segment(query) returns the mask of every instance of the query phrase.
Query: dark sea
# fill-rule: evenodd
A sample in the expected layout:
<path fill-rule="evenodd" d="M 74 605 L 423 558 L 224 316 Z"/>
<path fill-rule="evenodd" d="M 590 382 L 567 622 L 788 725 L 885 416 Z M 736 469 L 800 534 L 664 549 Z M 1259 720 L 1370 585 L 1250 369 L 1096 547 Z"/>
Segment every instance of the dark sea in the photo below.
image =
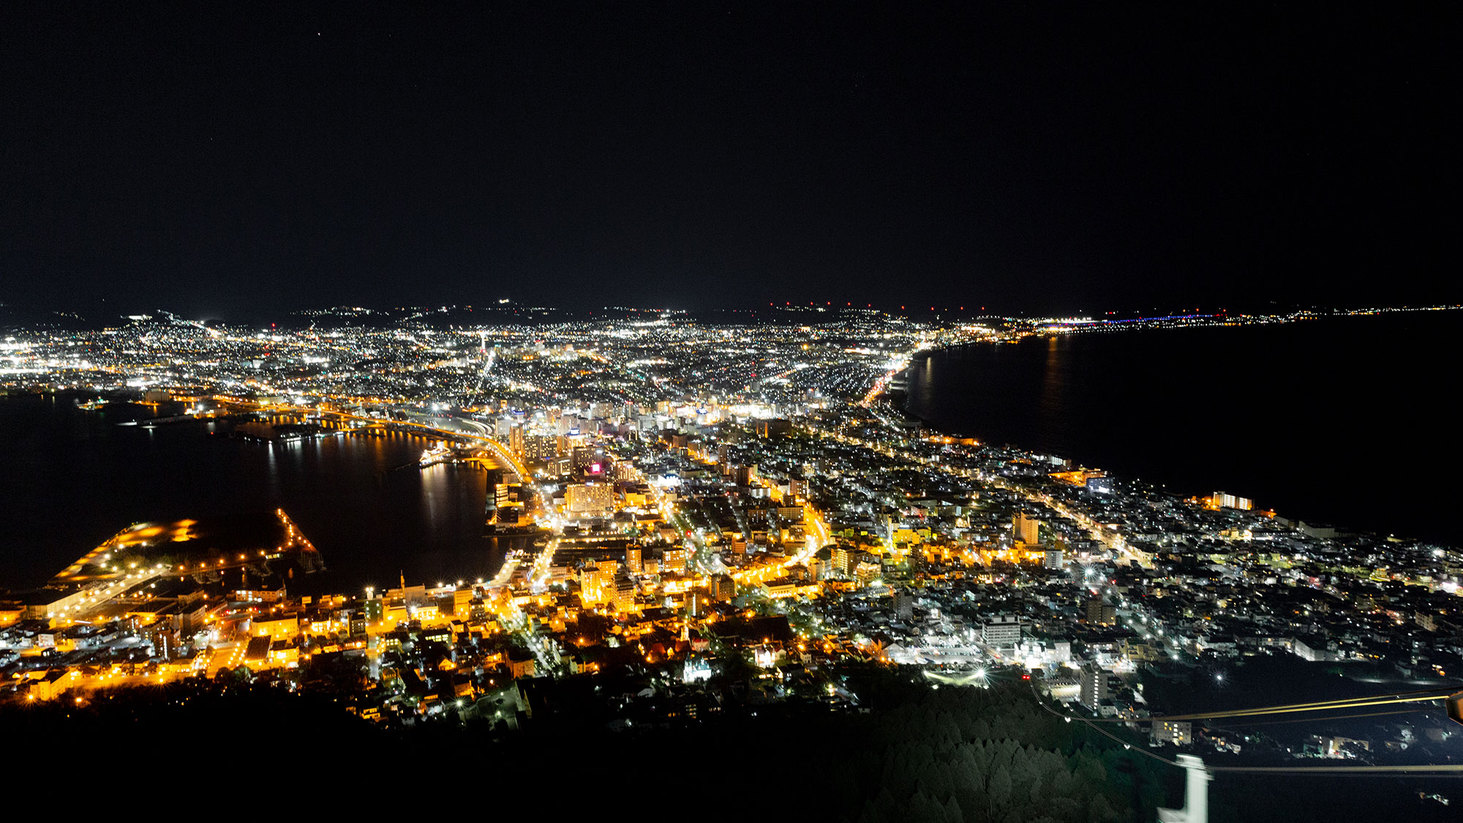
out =
<path fill-rule="evenodd" d="M 3 536 L 0 540 L 0 588 L 20 589 L 42 583 L 69 563 L 131 523 L 229 515 L 283 508 L 322 554 L 327 569 L 290 583 L 300 593 L 353 592 L 366 585 L 394 586 L 402 573 L 412 585 L 491 577 L 501 564 L 509 540 L 482 537 L 486 473 L 464 466 L 442 465 L 420 470 L 416 461 L 431 439 L 415 435 L 339 436 L 281 442 L 252 441 L 229 438 L 231 423 L 194 421 L 143 428 L 116 424 L 153 415 L 147 407 L 115 404 L 93 412 L 77 408 L 74 395 L 0 397 L 0 510 L 3 514 Z"/>
<path fill-rule="evenodd" d="M 1463 311 L 1429 311 L 1329 318 L 1288 324 L 1111 332 L 1028 339 L 1017 344 L 975 344 L 937 352 L 917 360 L 911 370 L 907 410 L 937 429 L 1069 458 L 1084 465 L 1160 484 L 1184 496 L 1225 490 L 1294 519 L 1463 546 L 1463 508 L 1455 476 L 1463 456 L 1459 417 L 1457 352 L 1463 336 Z"/>

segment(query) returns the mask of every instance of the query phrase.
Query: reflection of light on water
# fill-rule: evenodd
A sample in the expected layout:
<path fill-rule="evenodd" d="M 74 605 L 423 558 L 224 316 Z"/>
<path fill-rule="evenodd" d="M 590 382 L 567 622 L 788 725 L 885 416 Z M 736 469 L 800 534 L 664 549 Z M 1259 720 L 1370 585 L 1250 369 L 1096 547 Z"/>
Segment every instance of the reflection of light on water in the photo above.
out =
<path fill-rule="evenodd" d="M 1067 364 L 1065 358 L 1068 340 L 1060 336 L 1048 337 L 1046 355 L 1044 359 L 1041 392 L 1037 405 L 1040 424 L 1040 441 L 1050 449 L 1060 443 L 1063 433 L 1063 406 L 1066 383 Z"/>
<path fill-rule="evenodd" d="M 272 499 L 278 500 L 280 496 L 280 485 L 279 468 L 277 464 L 276 452 L 273 443 L 265 444 L 265 451 L 267 466 L 266 474 L 270 495 Z"/>
<path fill-rule="evenodd" d="M 520 538 L 490 539 L 483 536 L 484 472 L 464 466 L 442 465 L 421 469 L 415 464 L 423 448 L 431 446 L 435 438 L 398 432 L 336 436 L 281 442 L 240 441 L 206 436 L 196 439 L 184 428 L 158 428 L 144 438 L 127 429 L 121 433 L 148 452 L 174 440 L 194 444 L 204 451 L 158 454 L 171 469 L 176 459 L 192 472 L 206 464 L 219 475 L 180 491 L 179 501 L 189 503 L 193 491 L 213 488 L 195 508 L 252 509 L 264 501 L 287 509 L 324 556 L 328 574 L 295 583 L 320 592 L 346 590 L 369 581 L 394 580 L 401 570 L 411 579 L 451 580 L 496 574 L 506 550 Z M 143 500 L 136 503 L 139 520 L 157 508 Z M 69 562 L 79 553 L 68 545 L 61 560 Z M 225 421 L 217 427 L 225 433 L 232 427 Z M 48 576 L 65 563 L 44 570 Z"/>
<path fill-rule="evenodd" d="M 421 470 L 421 485 L 422 509 L 428 528 L 434 528 L 440 518 L 439 507 L 439 486 L 447 481 L 447 467 L 443 465 L 437 465 Z"/>

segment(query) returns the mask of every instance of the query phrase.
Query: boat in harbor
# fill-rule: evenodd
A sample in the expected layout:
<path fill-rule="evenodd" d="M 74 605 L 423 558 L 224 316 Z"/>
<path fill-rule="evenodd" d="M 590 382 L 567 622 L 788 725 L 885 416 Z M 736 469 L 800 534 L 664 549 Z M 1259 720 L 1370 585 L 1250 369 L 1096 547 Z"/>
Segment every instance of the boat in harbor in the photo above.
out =
<path fill-rule="evenodd" d="M 453 459 L 453 451 L 444 441 L 436 441 L 432 448 L 424 450 L 418 463 L 422 468 L 426 468 L 448 462 Z"/>

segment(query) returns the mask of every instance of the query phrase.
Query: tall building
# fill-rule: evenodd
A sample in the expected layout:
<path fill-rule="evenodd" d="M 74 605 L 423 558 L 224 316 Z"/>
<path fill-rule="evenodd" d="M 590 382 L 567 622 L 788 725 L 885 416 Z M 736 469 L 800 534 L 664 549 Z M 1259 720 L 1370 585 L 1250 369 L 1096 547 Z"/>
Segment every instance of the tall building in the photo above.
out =
<path fill-rule="evenodd" d="M 563 413 L 559 419 L 558 434 L 565 435 L 573 431 L 577 431 L 579 427 L 580 419 L 576 413 Z"/>
<path fill-rule="evenodd" d="M 737 593 L 736 581 L 728 574 L 716 574 L 711 577 L 709 582 L 711 595 L 716 601 L 727 602 L 735 598 Z"/>
<path fill-rule="evenodd" d="M 862 559 L 864 553 L 855 548 L 840 544 L 833 547 L 831 553 L 832 568 L 843 576 L 852 576 L 855 568 Z"/>
<path fill-rule="evenodd" d="M 1029 545 L 1035 545 L 1039 543 L 1039 533 L 1040 521 L 1024 512 L 1018 512 L 1015 516 L 1013 524 L 1013 532 L 1016 539 Z"/>
<path fill-rule="evenodd" d="M 1011 616 L 999 616 L 987 621 L 982 628 L 982 642 L 987 646 L 998 648 L 1014 648 L 1021 640 L 1022 625 L 1018 617 Z"/>
<path fill-rule="evenodd" d="M 539 434 L 522 434 L 522 444 L 521 451 L 524 459 L 536 462 L 548 461 L 557 455 L 557 438 L 551 435 Z"/>
<path fill-rule="evenodd" d="M 492 492 L 496 513 L 496 523 L 503 526 L 515 526 L 524 522 L 527 499 L 523 486 L 517 483 L 499 483 L 494 485 Z"/>
<path fill-rule="evenodd" d="M 786 501 L 789 504 L 795 504 L 802 498 L 805 493 L 806 485 L 805 481 L 795 477 L 788 480 L 788 495 Z"/>
<path fill-rule="evenodd" d="M 601 592 L 602 583 L 597 566 L 589 564 L 579 569 L 578 578 L 580 599 L 585 606 L 592 606 L 602 601 Z"/>
<path fill-rule="evenodd" d="M 580 598 L 586 606 L 593 606 L 612 601 L 616 595 L 616 580 L 619 562 L 612 560 L 589 561 L 579 572 Z"/>
<path fill-rule="evenodd" d="M 1192 744 L 1192 723 L 1188 721 L 1155 720 L 1151 726 L 1151 737 L 1154 742 L 1179 746 L 1186 746 Z"/>
<path fill-rule="evenodd" d="M 765 419 L 757 421 L 755 428 L 757 436 L 764 438 L 771 438 L 786 434 L 791 431 L 791 421 L 786 419 Z"/>
<path fill-rule="evenodd" d="M 613 604 L 616 611 L 623 612 L 629 612 L 635 609 L 635 600 L 636 590 L 634 582 L 627 573 L 622 571 L 613 578 Z"/>
<path fill-rule="evenodd" d="M 1093 664 L 1089 664 L 1081 670 L 1079 682 L 1079 703 L 1089 709 L 1095 711 L 1099 703 L 1110 696 L 1106 671 Z"/>
<path fill-rule="evenodd" d="M 585 444 L 574 446 L 571 456 L 572 460 L 571 466 L 576 470 L 585 470 L 597 465 L 602 465 L 605 461 L 603 449 L 591 445 Z"/>
<path fill-rule="evenodd" d="M 580 483 L 567 486 L 565 490 L 565 505 L 571 515 L 594 517 L 606 516 L 613 511 L 614 496 L 613 489 L 610 485 L 602 483 Z"/>
<path fill-rule="evenodd" d="M 1114 625 L 1117 621 L 1116 606 L 1106 603 L 1101 597 L 1090 598 L 1084 605 L 1084 615 L 1087 623 L 1099 625 Z"/>
<path fill-rule="evenodd" d="M 1253 509 L 1253 503 L 1250 499 L 1219 491 L 1216 491 L 1205 500 L 1208 507 L 1214 509 L 1227 508 L 1248 511 Z"/>

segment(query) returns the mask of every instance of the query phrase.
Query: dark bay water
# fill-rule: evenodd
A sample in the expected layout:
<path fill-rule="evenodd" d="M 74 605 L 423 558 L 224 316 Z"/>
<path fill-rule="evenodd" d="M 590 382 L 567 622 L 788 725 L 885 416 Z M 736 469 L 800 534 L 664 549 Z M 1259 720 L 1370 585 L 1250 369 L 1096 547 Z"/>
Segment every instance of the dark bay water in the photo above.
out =
<path fill-rule="evenodd" d="M 1458 422 L 1456 357 L 1463 329 L 1463 311 L 1330 318 L 1286 325 L 1140 331 L 1030 339 L 1014 345 L 973 345 L 939 352 L 918 360 L 912 369 L 907 409 L 936 428 L 1068 457 L 1085 464 L 1163 484 L 1183 495 L 1221 490 L 1246 496 L 1289 517 L 1463 545 L 1463 518 L 1454 475 L 1463 451 Z"/>
<path fill-rule="evenodd" d="M 413 465 L 430 440 L 412 435 L 325 437 L 272 444 L 227 438 L 228 423 L 183 423 L 149 428 L 116 426 L 117 422 L 146 415 L 141 407 L 111 406 L 97 412 L 82 411 L 65 395 L 0 398 L 0 506 L 4 514 L 4 534 L 0 549 L 0 585 L 16 588 L 40 583 L 130 522 L 204 517 L 283 507 L 322 553 L 328 569 L 292 585 L 302 591 L 353 591 L 366 584 L 393 585 L 403 571 L 411 584 L 488 577 L 497 571 L 505 551 L 497 539 L 481 537 L 486 474 L 466 467 L 438 466 L 421 471 Z"/>

